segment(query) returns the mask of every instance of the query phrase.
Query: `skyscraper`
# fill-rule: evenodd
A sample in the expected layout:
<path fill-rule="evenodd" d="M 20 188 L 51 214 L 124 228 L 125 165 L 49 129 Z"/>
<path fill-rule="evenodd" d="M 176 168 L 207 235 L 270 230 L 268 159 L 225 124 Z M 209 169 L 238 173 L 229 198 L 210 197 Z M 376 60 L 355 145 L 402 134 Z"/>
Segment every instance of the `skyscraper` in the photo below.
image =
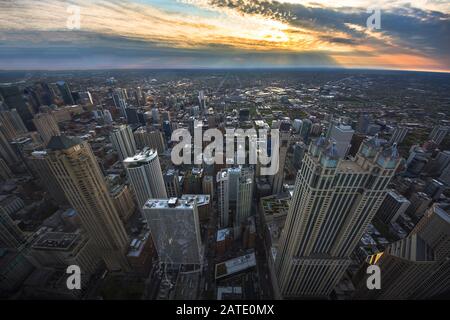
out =
<path fill-rule="evenodd" d="M 400 215 L 404 213 L 410 205 L 410 201 L 401 195 L 394 191 L 389 191 L 386 196 L 382 204 L 376 214 L 376 217 L 386 224 L 394 223 Z"/>
<path fill-rule="evenodd" d="M 126 158 L 123 162 L 127 172 L 128 177 L 136 195 L 138 204 L 138 208 L 142 209 L 143 205 L 150 199 L 168 199 L 157 151 L 150 149 L 144 149 L 143 151 L 133 156 Z"/>
<path fill-rule="evenodd" d="M 361 113 L 359 117 L 357 129 L 358 133 L 367 134 L 368 132 L 368 128 L 370 124 L 371 120 L 371 116 L 369 114 L 365 114 Z"/>
<path fill-rule="evenodd" d="M 48 153 L 47 159 L 52 172 L 58 181 L 72 207 L 79 213 L 83 228 L 94 241 L 99 255 L 103 258 L 109 270 L 128 270 L 128 263 L 125 255 L 128 248 L 128 237 L 110 195 L 106 184 L 96 159 L 88 143 L 62 136 L 54 136 L 47 145 Z"/>
<path fill-rule="evenodd" d="M 64 81 L 60 81 L 56 82 L 56 84 L 57 87 L 60 92 L 61 96 L 63 100 L 66 105 L 75 105 L 75 102 L 73 98 L 72 93 L 68 84 Z"/>
<path fill-rule="evenodd" d="M 159 111 L 159 109 L 157 108 L 153 108 L 151 111 L 152 121 L 154 124 L 158 124 L 160 120 Z"/>
<path fill-rule="evenodd" d="M 285 129 L 284 123 L 287 122 L 282 122 L 280 129 L 280 135 L 279 140 L 280 138 L 279 151 L 279 161 L 278 170 L 275 175 L 271 176 L 272 186 L 272 194 L 279 194 L 282 190 L 284 178 L 284 171 L 286 159 L 287 151 L 289 147 L 290 139 L 290 125 Z M 289 122 L 286 123 L 289 124 Z"/>
<path fill-rule="evenodd" d="M 20 229 L 11 218 L 7 212 L 0 207 L 0 248 L 17 248 L 22 245 L 25 241 L 25 237 L 23 233 Z"/>
<path fill-rule="evenodd" d="M 0 157 L 0 182 L 13 178 L 13 174 L 11 170 L 2 157 L 1 159 Z"/>
<path fill-rule="evenodd" d="M 27 130 L 22 120 L 16 110 L 17 109 L 13 109 L 8 111 L 0 111 L 0 121 L 3 126 L 3 131 L 7 139 L 10 141 L 27 132 Z"/>
<path fill-rule="evenodd" d="M 352 137 L 354 133 L 354 130 L 349 126 L 339 124 L 337 125 L 333 125 L 330 132 L 330 139 L 332 139 L 336 144 L 336 148 L 339 158 L 344 158 L 349 150 L 350 149 Z"/>
<path fill-rule="evenodd" d="M 253 196 L 254 178 L 254 172 L 252 168 L 240 166 L 221 170 L 216 176 L 217 184 L 217 192 L 219 212 L 220 222 L 220 227 L 228 227 L 230 223 L 230 212 L 233 212 L 232 220 L 236 233 L 240 226 L 251 213 L 251 209 Z"/>
<path fill-rule="evenodd" d="M 293 155 L 292 162 L 295 169 L 298 170 L 300 169 L 303 159 L 306 150 L 306 146 L 305 144 L 301 142 L 297 142 L 293 147 Z"/>
<path fill-rule="evenodd" d="M 28 156 L 26 160 L 34 175 L 40 180 L 40 184 L 47 190 L 51 198 L 57 203 L 62 206 L 67 205 L 68 201 L 63 190 L 55 176 L 52 173 L 51 169 L 47 160 L 47 151 L 34 151 Z"/>
<path fill-rule="evenodd" d="M 379 139 L 375 138 L 363 143 L 355 159 L 351 160 L 339 159 L 335 144 L 328 144 L 322 136 L 315 143 L 311 144 L 298 173 L 286 223 L 281 235 L 279 249 L 276 255 L 276 271 L 278 278 L 278 291 L 284 297 L 324 297 L 330 294 L 350 263 L 349 257 L 386 195 L 386 189 L 399 163 L 399 158 L 396 146 L 381 148 Z"/>
<path fill-rule="evenodd" d="M 429 299 L 445 292 L 450 288 L 450 215 L 448 209 L 443 208 L 438 204 L 434 204 L 427 212 L 411 232 L 408 237 L 389 245 L 384 251 L 368 257 L 366 262 L 362 267 L 362 271 L 369 265 L 374 264 L 380 268 L 381 275 L 381 290 L 367 290 L 365 277 L 357 282 L 357 287 L 354 296 L 360 299 L 374 298 L 379 299 Z"/>
<path fill-rule="evenodd" d="M 12 148 L 8 140 L 3 132 L 3 126 L 0 122 L 0 157 L 3 158 L 8 165 L 12 165 L 16 164 L 19 160 L 18 156 L 17 155 Z"/>
<path fill-rule="evenodd" d="M 388 246 L 385 251 L 368 257 L 366 263 L 362 265 L 362 270 L 366 269 L 369 265 L 376 265 L 380 267 L 381 281 L 381 288 L 377 290 L 368 290 L 365 277 L 358 282 L 354 297 L 357 299 L 407 299 L 422 281 L 424 276 L 431 273 L 436 263 L 433 250 L 423 239 L 416 235 L 412 235 L 399 241 L 393 243 Z"/>
<path fill-rule="evenodd" d="M 417 234 L 428 243 L 433 250 L 437 259 L 444 259 L 450 256 L 450 208 L 444 208 L 439 204 L 434 204 L 431 208 L 430 207 L 420 221 L 419 221 L 411 232 L 411 234 Z"/>
<path fill-rule="evenodd" d="M 198 95 L 198 99 L 200 106 L 201 109 L 203 110 L 207 110 L 206 99 L 206 98 L 205 94 L 203 90 L 200 90 Z"/>
<path fill-rule="evenodd" d="M 247 218 L 251 215 L 251 211 L 253 199 L 253 191 L 254 181 L 253 176 L 249 177 L 249 176 L 244 175 L 239 177 L 238 188 L 238 192 L 236 206 L 236 213 L 234 225 L 235 229 L 235 235 L 238 235 L 242 223 L 245 222 Z"/>
<path fill-rule="evenodd" d="M 229 175 L 228 170 L 222 170 L 217 173 L 216 182 L 217 180 L 217 193 L 219 213 L 219 217 L 220 227 L 223 228 L 228 227 L 229 223 Z"/>
<path fill-rule="evenodd" d="M 181 196 L 181 190 L 178 171 L 174 169 L 169 169 L 164 173 L 163 177 L 166 191 L 168 197 L 172 198 L 173 197 L 177 197 Z"/>
<path fill-rule="evenodd" d="M 126 91 L 123 90 L 125 89 L 118 88 L 116 89 L 115 89 L 112 95 L 112 96 L 116 109 L 118 109 L 123 117 L 125 118 L 127 117 L 126 110 L 127 106 L 126 97 Z"/>
<path fill-rule="evenodd" d="M 309 138 L 312 126 L 312 121 L 309 119 L 304 119 L 302 124 L 300 134 L 302 138 L 305 143 L 308 143 Z"/>
<path fill-rule="evenodd" d="M 137 148 L 141 150 L 147 147 L 157 150 L 160 155 L 166 150 L 166 147 L 163 135 L 161 131 L 157 129 L 148 128 L 144 127 L 139 127 L 134 133 Z"/>
<path fill-rule="evenodd" d="M 407 134 L 409 130 L 407 127 L 396 127 L 393 131 L 393 132 L 389 141 L 390 144 L 396 143 L 398 144 L 402 143 Z"/>
<path fill-rule="evenodd" d="M 0 95 L 2 96 L 5 103 L 9 109 L 16 109 L 22 120 L 28 130 L 34 130 L 34 126 L 32 122 L 33 115 L 25 100 L 23 91 L 19 87 L 15 85 L 7 85 L 5 86 L 0 86 Z"/>
<path fill-rule="evenodd" d="M 114 128 L 110 135 L 110 139 L 115 149 L 118 153 L 121 160 L 123 160 L 129 157 L 134 156 L 137 150 L 135 141 L 133 133 L 131 129 L 128 125 L 121 125 Z"/>
<path fill-rule="evenodd" d="M 429 139 L 433 141 L 438 145 L 440 145 L 447 135 L 450 130 L 450 127 L 446 126 L 435 126 L 429 136 Z"/>
<path fill-rule="evenodd" d="M 33 122 L 44 143 L 47 144 L 50 140 L 52 136 L 57 136 L 61 135 L 58 125 L 53 115 L 49 113 L 39 113 L 41 114 L 36 114 L 33 120 Z"/>
<path fill-rule="evenodd" d="M 143 208 L 144 215 L 147 220 L 158 255 L 160 261 L 170 265 L 185 265 L 189 264 L 200 265 L 203 259 L 202 252 L 197 204 L 194 195 L 190 198 L 184 197 L 184 199 L 173 198 L 167 199 L 149 199 L 145 204 Z"/>

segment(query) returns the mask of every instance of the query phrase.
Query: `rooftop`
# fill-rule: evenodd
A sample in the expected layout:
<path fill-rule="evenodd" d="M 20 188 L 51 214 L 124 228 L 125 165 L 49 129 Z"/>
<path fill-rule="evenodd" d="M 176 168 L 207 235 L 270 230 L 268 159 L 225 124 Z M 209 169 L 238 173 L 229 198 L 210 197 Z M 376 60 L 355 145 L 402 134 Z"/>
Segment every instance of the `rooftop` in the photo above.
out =
<path fill-rule="evenodd" d="M 434 205 L 433 207 L 434 213 L 444 220 L 445 222 L 450 223 L 450 214 L 448 210 L 444 210 L 443 208 L 438 205 Z"/>
<path fill-rule="evenodd" d="M 239 257 L 217 264 L 215 269 L 216 279 L 218 279 L 232 274 L 237 273 L 256 266 L 256 260 L 255 253 L 253 252 Z"/>
<path fill-rule="evenodd" d="M 32 245 L 33 249 L 41 249 L 62 250 L 68 250 L 80 237 L 80 235 L 75 233 L 50 232 L 49 232 L 47 232 L 41 237 Z"/>
<path fill-rule="evenodd" d="M 388 191 L 388 194 L 397 201 L 400 202 L 408 202 L 410 201 L 403 196 L 394 191 Z"/>
<path fill-rule="evenodd" d="M 197 206 L 201 206 L 206 205 L 210 203 L 210 195 L 202 194 L 183 194 L 180 199 L 181 200 L 185 200 L 189 201 L 195 198 L 197 203 Z"/>
<path fill-rule="evenodd" d="M 156 150 L 150 149 L 144 149 L 144 150 L 131 157 L 126 158 L 123 162 L 125 166 L 129 166 L 143 164 L 147 163 L 155 159 L 158 155 Z"/>
<path fill-rule="evenodd" d="M 189 196 L 183 199 L 179 198 L 161 199 L 149 199 L 144 205 L 144 209 L 183 209 L 192 208 L 194 207 L 194 203 L 197 195 L 193 196 Z"/>
<path fill-rule="evenodd" d="M 80 139 L 76 138 L 70 138 L 66 136 L 53 136 L 48 143 L 46 148 L 52 150 L 65 150 L 70 148 L 81 143 L 82 142 Z"/>

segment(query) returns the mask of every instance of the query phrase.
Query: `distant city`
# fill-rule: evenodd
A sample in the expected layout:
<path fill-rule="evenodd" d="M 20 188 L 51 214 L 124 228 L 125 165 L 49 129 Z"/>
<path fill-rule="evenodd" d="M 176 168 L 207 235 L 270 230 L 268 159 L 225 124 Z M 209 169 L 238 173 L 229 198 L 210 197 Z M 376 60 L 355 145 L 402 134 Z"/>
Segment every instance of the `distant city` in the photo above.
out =
<path fill-rule="evenodd" d="M 0 71 L 0 298 L 15 300 L 42 299 L 95 300 L 265 300 L 315 299 L 336 300 L 405 300 L 450 299 L 450 73 L 341 69 L 280 69 L 196 69 L 57 71 Z M 233 146 L 231 155 L 216 150 L 214 162 L 205 153 L 212 143 Z M 242 138 L 230 133 L 229 129 L 242 129 L 238 132 L 268 132 L 268 136 Z M 225 138 L 196 142 L 195 133 L 213 132 Z M 184 144 L 182 164 L 173 162 L 176 145 Z M 190 141 L 175 138 L 177 132 L 185 132 L 194 138 Z M 277 171 L 267 176 L 264 169 L 276 163 Z M 259 156 L 266 152 L 272 163 L 264 163 Z M 249 161 L 255 155 L 256 163 Z"/>

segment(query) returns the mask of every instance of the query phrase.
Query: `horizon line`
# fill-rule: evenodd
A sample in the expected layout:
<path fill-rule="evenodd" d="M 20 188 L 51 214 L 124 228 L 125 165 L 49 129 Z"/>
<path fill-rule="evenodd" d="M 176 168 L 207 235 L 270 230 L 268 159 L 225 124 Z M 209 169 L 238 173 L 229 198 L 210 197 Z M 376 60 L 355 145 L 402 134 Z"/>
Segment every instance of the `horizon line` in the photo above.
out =
<path fill-rule="evenodd" d="M 105 67 L 93 68 L 73 68 L 41 69 L 4 69 L 0 68 L 0 73 L 15 72 L 62 72 L 85 71 L 162 71 L 166 70 L 187 71 L 191 70 L 194 71 L 205 70 L 203 71 L 214 70 L 222 71 L 231 70 L 281 70 L 286 71 L 290 70 L 294 71 L 299 70 L 335 70 L 358 71 L 375 71 L 398 72 L 407 72 L 430 73 L 450 74 L 450 70 L 420 69 L 405 69 L 366 67 L 354 67 L 332 66 L 293 66 L 251 67 L 179 67 L 127 67 L 117 67 L 109 68 Z"/>

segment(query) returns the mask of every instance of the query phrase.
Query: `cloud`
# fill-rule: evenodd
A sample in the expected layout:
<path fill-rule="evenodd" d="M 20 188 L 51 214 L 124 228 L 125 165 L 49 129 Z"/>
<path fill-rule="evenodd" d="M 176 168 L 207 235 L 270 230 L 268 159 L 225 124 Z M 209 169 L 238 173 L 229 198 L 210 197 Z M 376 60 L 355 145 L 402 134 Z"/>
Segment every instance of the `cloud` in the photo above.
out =
<path fill-rule="evenodd" d="M 354 5 L 352 0 L 343 1 L 344 6 L 336 6 L 327 0 L 320 0 L 313 2 L 300 1 L 198 0 L 167 0 L 163 1 L 137 0 L 132 1 L 76 0 L 65 1 L 59 0 L 20 0 L 10 1 L 0 0 L 0 44 L 3 51 L 0 55 L 0 68 L 20 66 L 20 61 L 38 65 L 40 61 L 51 62 L 39 52 L 46 52 L 54 61 L 53 67 L 71 59 L 81 59 L 73 65 L 88 64 L 144 65 L 150 67 L 154 65 L 211 66 L 215 64 L 233 66 L 255 65 L 280 66 L 302 65 L 306 63 L 329 65 L 427 69 L 450 69 L 449 53 L 449 16 L 446 12 L 432 11 L 431 7 L 444 7 L 437 1 L 427 1 L 427 7 L 386 5 L 386 10 L 382 10 L 382 29 L 378 31 L 368 31 L 365 25 L 368 14 L 365 9 Z M 67 5 L 78 5 L 81 9 L 81 31 L 67 30 Z M 96 58 L 87 63 L 89 55 Z"/>

